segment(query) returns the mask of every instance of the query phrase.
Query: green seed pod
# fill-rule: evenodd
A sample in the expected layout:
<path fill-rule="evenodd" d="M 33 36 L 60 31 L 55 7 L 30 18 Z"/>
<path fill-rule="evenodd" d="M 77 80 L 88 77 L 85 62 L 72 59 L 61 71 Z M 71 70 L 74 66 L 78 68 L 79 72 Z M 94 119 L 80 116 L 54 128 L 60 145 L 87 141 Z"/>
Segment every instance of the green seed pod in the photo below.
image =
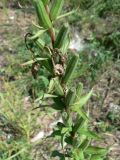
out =
<path fill-rule="evenodd" d="M 89 145 L 91 141 L 91 140 L 86 138 L 79 147 L 81 149 L 84 151 Z"/>
<path fill-rule="evenodd" d="M 52 23 L 45 9 L 43 2 L 40 0 L 35 0 L 34 3 L 38 18 L 39 22 L 39 25 L 45 28 L 46 29 L 51 28 L 52 27 Z"/>
<path fill-rule="evenodd" d="M 60 13 L 62 9 L 64 2 L 64 0 L 54 0 L 53 3 L 52 8 L 51 6 L 50 14 L 51 20 L 55 20 Z"/>
<path fill-rule="evenodd" d="M 76 133 L 79 129 L 83 127 L 86 121 L 85 122 L 85 118 L 84 120 L 81 116 L 81 118 L 77 119 L 76 123 L 73 128 L 73 133 Z"/>
<path fill-rule="evenodd" d="M 76 90 L 72 90 L 70 89 L 67 94 L 66 99 L 66 106 L 71 106 L 74 102 L 76 94 Z"/>
<path fill-rule="evenodd" d="M 66 39 L 68 42 L 68 34 L 69 30 L 68 25 L 63 25 L 63 26 L 60 30 L 57 36 L 54 46 L 54 48 L 59 48 L 60 50 L 61 46 L 62 48 L 65 43 L 66 43 Z"/>
<path fill-rule="evenodd" d="M 58 95 L 63 96 L 64 94 L 63 88 L 62 87 L 60 83 L 58 78 L 54 78 L 53 80 L 54 80 L 55 87 L 55 91 Z"/>
<path fill-rule="evenodd" d="M 63 83 L 65 84 L 69 83 L 68 82 L 72 77 L 78 63 L 79 57 L 77 54 L 74 54 L 69 63 L 67 66 L 66 70 L 65 75 L 63 78 Z"/>
<path fill-rule="evenodd" d="M 43 50 L 44 46 L 45 46 L 45 42 L 44 41 L 43 42 L 40 38 L 35 41 L 35 42 L 39 49 L 42 50 Z"/>
<path fill-rule="evenodd" d="M 43 4 L 46 5 L 49 3 L 49 0 L 42 0 Z"/>
<path fill-rule="evenodd" d="M 61 48 L 61 51 L 64 55 L 66 53 L 69 47 L 70 42 L 70 38 L 68 37 L 67 37 Z"/>
<path fill-rule="evenodd" d="M 81 83 L 79 83 L 76 90 L 76 94 L 75 103 L 78 101 L 79 101 L 81 95 L 83 90 L 83 84 Z"/>

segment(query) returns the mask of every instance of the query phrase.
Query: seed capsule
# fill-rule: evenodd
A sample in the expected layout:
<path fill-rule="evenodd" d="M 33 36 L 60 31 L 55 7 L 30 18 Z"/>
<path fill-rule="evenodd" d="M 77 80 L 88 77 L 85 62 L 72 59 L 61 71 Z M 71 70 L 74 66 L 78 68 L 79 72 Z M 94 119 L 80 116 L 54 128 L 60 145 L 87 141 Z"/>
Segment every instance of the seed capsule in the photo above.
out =
<path fill-rule="evenodd" d="M 39 25 L 45 28 L 46 29 L 51 28 L 52 27 L 52 23 L 45 9 L 43 2 L 40 0 L 35 0 L 34 3 L 38 18 L 39 22 Z"/>
<path fill-rule="evenodd" d="M 68 41 L 68 35 L 69 29 L 67 25 L 63 25 L 63 26 L 60 30 L 60 32 L 59 32 L 54 45 L 54 48 L 59 48 L 59 49 L 63 47 L 63 46 L 66 42 L 67 39 Z"/>
<path fill-rule="evenodd" d="M 51 20 L 55 20 L 57 18 L 61 11 L 64 3 L 64 0 L 54 0 L 53 3 L 52 7 L 50 11 L 50 14 Z"/>
<path fill-rule="evenodd" d="M 63 83 L 67 84 L 68 82 L 72 77 L 78 63 L 79 57 L 77 54 L 74 54 L 69 63 L 67 66 L 66 70 L 65 75 L 63 78 Z"/>

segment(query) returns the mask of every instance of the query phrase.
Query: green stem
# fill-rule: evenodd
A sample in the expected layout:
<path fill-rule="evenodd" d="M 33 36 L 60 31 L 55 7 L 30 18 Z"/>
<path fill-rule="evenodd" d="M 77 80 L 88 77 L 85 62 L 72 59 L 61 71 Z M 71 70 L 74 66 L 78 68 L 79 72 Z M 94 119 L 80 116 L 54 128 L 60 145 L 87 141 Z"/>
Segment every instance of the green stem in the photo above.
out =
<path fill-rule="evenodd" d="M 54 47 L 55 39 L 55 35 L 53 27 L 49 29 L 49 32 L 48 30 L 51 40 L 52 44 Z M 49 8 L 47 4 L 45 7 L 46 11 L 49 16 L 50 17 Z M 50 19 L 51 19 L 52 18 L 50 18 Z"/>

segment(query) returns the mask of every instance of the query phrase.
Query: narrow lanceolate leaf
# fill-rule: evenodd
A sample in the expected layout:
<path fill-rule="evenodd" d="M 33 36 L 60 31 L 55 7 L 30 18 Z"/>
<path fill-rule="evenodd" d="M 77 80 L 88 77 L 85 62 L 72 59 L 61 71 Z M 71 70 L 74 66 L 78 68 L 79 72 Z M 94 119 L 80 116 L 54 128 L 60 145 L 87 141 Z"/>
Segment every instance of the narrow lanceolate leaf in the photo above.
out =
<path fill-rule="evenodd" d="M 55 84 L 54 83 L 54 79 L 51 79 L 49 85 L 48 89 L 48 93 L 49 93 L 53 92 Z"/>
<path fill-rule="evenodd" d="M 91 156 L 90 160 L 102 160 L 104 159 L 100 156 L 102 155 L 96 154 L 95 154 Z"/>
<path fill-rule="evenodd" d="M 60 30 L 57 36 L 56 40 L 54 44 L 54 48 L 59 48 L 59 49 L 63 47 L 63 46 L 66 42 L 67 40 L 68 42 L 68 34 L 69 30 L 68 25 L 63 25 L 63 26 Z"/>
<path fill-rule="evenodd" d="M 46 5 L 48 4 L 50 0 L 42 0 L 43 4 Z"/>
<path fill-rule="evenodd" d="M 38 38 L 44 33 L 47 31 L 45 30 L 41 30 L 37 32 L 37 33 L 28 39 L 33 40 L 34 40 Z"/>
<path fill-rule="evenodd" d="M 93 92 L 93 90 L 91 90 L 88 94 L 82 97 L 75 103 L 74 104 L 75 107 L 76 105 L 81 108 L 82 107 L 85 105 L 91 96 Z"/>
<path fill-rule="evenodd" d="M 85 139 L 79 147 L 79 148 L 83 150 L 83 151 L 87 149 L 91 141 L 92 140 L 86 139 Z"/>
<path fill-rule="evenodd" d="M 31 60 L 22 64 L 21 65 L 21 66 L 25 66 L 30 65 L 38 61 L 43 61 L 48 59 L 46 58 L 36 58 L 35 60 Z"/>
<path fill-rule="evenodd" d="M 64 14 L 57 17 L 57 20 L 63 18 L 67 16 L 69 16 L 77 11 L 75 10 L 68 12 Z"/>
<path fill-rule="evenodd" d="M 78 102 L 80 99 L 83 89 L 83 84 L 81 83 L 79 83 L 76 90 L 76 95 L 75 102 Z"/>
<path fill-rule="evenodd" d="M 83 119 L 88 120 L 89 119 L 87 115 L 86 114 L 83 109 L 77 106 L 72 106 L 71 110 L 72 108 L 72 111 L 74 111 L 80 115 Z"/>
<path fill-rule="evenodd" d="M 54 78 L 55 90 L 55 91 L 58 95 L 63 96 L 64 94 L 63 88 L 62 87 L 60 83 L 58 78 Z"/>
<path fill-rule="evenodd" d="M 53 74 L 53 65 L 51 60 L 49 59 L 47 60 L 42 62 L 42 64 L 47 70 L 47 72 L 48 70 L 50 74 Z"/>
<path fill-rule="evenodd" d="M 89 129 L 80 128 L 79 131 L 80 134 L 83 135 L 87 136 L 88 138 L 92 138 L 98 140 L 102 139 L 101 138 L 101 137 L 97 135 L 97 134 L 92 131 L 88 130 Z"/>
<path fill-rule="evenodd" d="M 84 160 L 84 154 L 82 150 L 83 149 L 76 148 L 71 152 L 73 152 L 73 156 L 75 160 Z"/>
<path fill-rule="evenodd" d="M 65 108 L 65 104 L 64 103 L 60 98 L 61 97 L 56 97 L 58 98 L 53 98 L 53 99 L 55 103 L 55 105 L 54 103 L 52 107 L 56 110 L 63 110 Z"/>
<path fill-rule="evenodd" d="M 63 78 L 63 83 L 66 84 L 67 84 L 70 79 L 71 79 L 74 72 L 78 63 L 79 56 L 76 54 L 74 54 L 69 63 L 67 66 L 66 70 L 65 75 Z"/>
<path fill-rule="evenodd" d="M 52 20 L 55 20 L 57 18 L 61 11 L 64 3 L 64 0 L 54 0 L 50 11 L 50 16 Z"/>
<path fill-rule="evenodd" d="M 51 20 L 50 20 L 49 16 L 46 11 L 43 3 L 41 0 L 34 0 L 34 3 L 38 18 L 39 22 L 39 25 L 47 29 L 50 28 L 51 28 L 52 24 Z"/>
<path fill-rule="evenodd" d="M 80 118 L 76 121 L 76 123 L 73 127 L 73 133 L 76 133 L 79 129 L 83 127 L 85 122 L 86 122 L 85 119 L 83 119 L 82 117 Z"/>
<path fill-rule="evenodd" d="M 69 47 L 70 43 L 70 38 L 68 36 L 65 41 L 61 47 L 61 51 L 64 55 L 66 53 Z"/>
<path fill-rule="evenodd" d="M 108 150 L 109 149 L 97 147 L 93 146 L 89 146 L 86 150 L 86 153 L 89 154 L 98 154 L 103 155 L 107 154 Z"/>

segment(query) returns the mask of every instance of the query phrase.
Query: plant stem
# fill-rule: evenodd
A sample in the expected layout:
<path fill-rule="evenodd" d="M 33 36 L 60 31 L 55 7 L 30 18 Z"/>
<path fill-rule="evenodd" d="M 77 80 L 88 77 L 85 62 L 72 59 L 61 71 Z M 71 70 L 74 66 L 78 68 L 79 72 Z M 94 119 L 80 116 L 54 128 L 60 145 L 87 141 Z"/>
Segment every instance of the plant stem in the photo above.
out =
<path fill-rule="evenodd" d="M 55 40 L 55 35 L 53 27 L 49 29 L 49 33 L 51 40 L 53 46 L 54 46 Z M 49 8 L 47 4 L 45 7 L 46 11 L 49 16 L 50 17 Z M 52 18 L 50 18 L 50 19 L 51 19 Z"/>

